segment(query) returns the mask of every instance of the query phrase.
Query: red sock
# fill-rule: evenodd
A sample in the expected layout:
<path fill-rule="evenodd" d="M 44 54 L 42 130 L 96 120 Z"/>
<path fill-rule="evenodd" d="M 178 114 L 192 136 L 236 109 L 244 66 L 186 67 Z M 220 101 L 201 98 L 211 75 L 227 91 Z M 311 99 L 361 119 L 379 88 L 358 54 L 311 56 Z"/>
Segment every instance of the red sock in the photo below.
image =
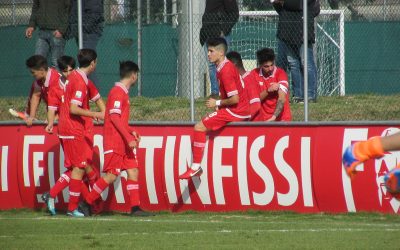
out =
<path fill-rule="evenodd" d="M 51 188 L 49 193 L 51 198 L 56 198 L 56 197 L 62 190 L 68 186 L 71 178 L 71 172 L 72 171 L 68 170 L 63 173 L 52 188 Z"/>
<path fill-rule="evenodd" d="M 203 153 L 206 141 L 206 132 L 194 131 L 194 138 L 192 150 L 193 152 L 193 163 L 200 164 L 203 156 Z"/>
<path fill-rule="evenodd" d="M 70 194 L 69 201 L 68 210 L 70 211 L 74 211 L 78 206 L 81 190 L 81 186 L 82 180 L 74 179 L 71 178 L 69 190 L 69 196 Z"/>
<path fill-rule="evenodd" d="M 128 180 L 130 179 L 128 179 L 126 184 L 128 193 L 129 193 L 130 201 L 130 206 L 132 207 L 141 205 L 140 204 L 139 188 L 139 184 L 138 181 Z"/>
<path fill-rule="evenodd" d="M 81 194 L 83 199 L 86 200 L 86 199 L 90 192 L 89 191 L 88 187 L 86 183 L 82 181 L 81 186 Z"/>
<path fill-rule="evenodd" d="M 86 199 L 86 200 L 89 204 L 93 204 L 94 201 L 98 199 L 103 191 L 107 188 L 109 184 L 102 178 L 100 178 L 93 186 L 93 188 Z"/>
<path fill-rule="evenodd" d="M 92 167 L 92 171 L 88 173 L 87 174 L 87 178 L 89 182 L 90 187 L 93 188 L 94 183 L 95 184 L 99 177 L 100 176 L 98 170 L 96 168 Z"/>

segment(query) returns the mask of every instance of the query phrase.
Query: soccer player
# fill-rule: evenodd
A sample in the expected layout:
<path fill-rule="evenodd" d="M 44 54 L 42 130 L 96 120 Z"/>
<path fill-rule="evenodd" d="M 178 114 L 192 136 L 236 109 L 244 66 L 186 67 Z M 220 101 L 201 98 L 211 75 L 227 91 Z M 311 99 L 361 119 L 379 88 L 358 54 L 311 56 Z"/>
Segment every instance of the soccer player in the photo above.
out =
<path fill-rule="evenodd" d="M 276 66 L 275 65 L 275 55 L 273 50 L 269 48 L 264 48 L 256 52 L 259 68 L 252 70 L 251 74 L 253 74 L 260 85 L 261 90 L 260 95 L 261 103 L 263 112 L 259 112 L 253 120 L 256 121 L 291 121 L 291 114 L 288 95 L 289 92 L 288 79 L 286 72 L 282 69 Z"/>
<path fill-rule="evenodd" d="M 232 51 L 226 54 L 227 59 L 231 61 L 235 66 L 239 72 L 244 82 L 245 89 L 247 93 L 249 101 L 250 107 L 250 112 L 251 116 L 250 120 L 253 120 L 260 111 L 261 106 L 260 101 L 260 87 L 253 74 L 249 74 L 252 72 L 250 71 L 246 71 L 243 65 L 243 62 L 241 56 L 238 52 L 234 51 Z"/>
<path fill-rule="evenodd" d="M 10 113 L 15 116 L 17 116 L 25 121 L 28 126 L 31 126 L 33 122 L 36 118 L 36 113 L 41 100 L 43 99 L 47 104 L 48 100 L 48 96 L 49 86 L 54 84 L 58 85 L 59 75 L 58 71 L 54 68 L 48 67 L 47 60 L 46 58 L 40 55 L 34 55 L 26 60 L 26 66 L 30 71 L 35 80 L 32 84 L 29 94 L 26 106 L 25 112 L 18 112 L 14 110 L 10 109 Z"/>
<path fill-rule="evenodd" d="M 62 104 L 64 99 L 64 94 L 68 77 L 75 67 L 75 61 L 72 57 L 66 56 L 62 56 L 57 61 L 58 67 L 61 71 L 61 75 L 57 86 L 54 85 L 50 87 L 48 101 L 48 112 L 47 116 L 48 122 L 45 131 L 49 133 L 53 133 L 54 120 L 57 112 Z M 63 173 L 52 188 L 47 192 L 42 195 L 42 199 L 47 206 L 48 210 L 51 215 L 56 215 L 54 200 L 59 193 L 68 186 L 71 178 L 71 170 L 69 169 Z M 105 106 L 92 82 L 89 81 L 89 91 L 88 95 L 95 101 L 99 109 L 104 111 Z M 99 176 L 98 170 L 90 165 L 91 157 L 85 170 L 88 180 L 90 186 L 92 186 Z M 90 134 L 92 123 L 87 123 L 89 133 L 86 134 L 88 142 L 92 142 L 93 134 Z M 81 188 L 82 194 L 88 194 L 89 192 L 85 183 L 81 183 Z M 71 164 L 66 156 L 64 158 L 64 165 L 67 169 Z M 61 146 L 63 147 L 63 141 L 60 137 Z M 95 204 L 97 205 L 96 209 L 99 209 L 100 204 Z M 62 118 L 60 122 L 63 122 Z"/>
<path fill-rule="evenodd" d="M 212 38 L 207 41 L 208 51 L 208 57 L 209 61 L 217 66 L 217 77 L 219 81 L 220 93 L 221 100 L 216 100 L 210 97 L 206 102 L 206 107 L 217 110 L 204 118 L 194 126 L 193 147 L 192 146 L 193 155 L 193 162 L 190 168 L 186 172 L 179 176 L 180 179 L 188 179 L 192 177 L 201 175 L 202 170 L 200 165 L 206 141 L 206 133 L 223 127 L 229 122 L 246 120 L 250 118 L 250 111 L 247 93 L 245 90 L 238 71 L 234 65 L 225 56 L 227 49 L 227 44 L 224 38 Z"/>
<path fill-rule="evenodd" d="M 87 203 L 91 205 L 98 199 L 103 191 L 111 184 L 115 181 L 122 171 L 126 171 L 128 176 L 127 179 L 127 190 L 130 198 L 131 216 L 148 216 L 153 214 L 143 211 L 140 207 L 139 187 L 138 178 L 139 172 L 137 159 L 134 150 L 138 145 L 140 138 L 139 134 L 128 125 L 130 109 L 129 96 L 129 90 L 137 81 L 139 69 L 137 65 L 131 61 L 120 62 L 120 82 L 115 83 L 108 96 L 104 122 L 104 133 L 103 137 L 104 155 L 105 162 L 103 172 L 107 173 L 95 183 L 93 188 L 86 199 Z"/>
<path fill-rule="evenodd" d="M 65 90 L 64 97 L 64 101 L 60 108 L 60 117 L 58 127 L 59 137 L 62 141 L 65 156 L 69 163 L 67 167 L 71 170 L 71 175 L 69 183 L 69 194 L 70 196 L 67 215 L 78 217 L 85 216 L 78 209 L 78 205 L 81 192 L 81 188 L 82 178 L 85 173 L 85 170 L 90 163 L 93 153 L 92 149 L 93 145 L 93 119 L 104 119 L 104 105 L 96 88 L 92 82 L 88 80 L 88 75 L 95 71 L 97 62 L 97 55 L 95 51 L 90 49 L 81 49 L 78 54 L 78 61 L 80 68 L 71 72 L 67 79 L 68 83 Z M 89 105 L 89 100 L 96 102 L 96 105 L 100 108 L 100 112 L 91 111 Z"/>
<path fill-rule="evenodd" d="M 391 151 L 400 150 L 400 133 L 397 133 L 389 136 L 379 137 L 373 137 L 365 141 L 357 142 L 346 148 L 344 153 L 342 157 L 342 161 L 345 168 L 347 174 L 352 178 L 354 177 L 357 172 L 356 170 L 356 166 L 370 159 L 379 158 L 383 156 L 385 152 Z M 397 167 L 387 173 L 384 178 L 384 182 L 387 189 L 389 193 L 393 194 L 397 198 L 399 198 L 400 190 L 400 163 Z"/>

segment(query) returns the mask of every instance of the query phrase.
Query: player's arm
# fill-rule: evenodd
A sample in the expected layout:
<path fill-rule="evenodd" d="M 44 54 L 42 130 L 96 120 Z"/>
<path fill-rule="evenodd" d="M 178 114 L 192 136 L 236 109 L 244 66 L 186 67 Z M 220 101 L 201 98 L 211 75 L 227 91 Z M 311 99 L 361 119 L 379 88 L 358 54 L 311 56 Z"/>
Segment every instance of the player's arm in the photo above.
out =
<path fill-rule="evenodd" d="M 206 102 L 206 106 L 209 108 L 222 107 L 231 106 L 236 104 L 239 103 L 239 95 L 233 95 L 225 99 L 220 100 L 216 100 L 212 98 L 208 99 Z"/>
<path fill-rule="evenodd" d="M 30 107 L 29 116 L 26 120 L 26 124 L 29 126 L 31 126 L 36 116 L 36 114 L 40 101 L 41 97 L 41 93 L 39 89 L 34 89 L 30 101 Z"/>
<path fill-rule="evenodd" d="M 117 113 L 111 113 L 110 116 L 110 120 L 116 129 L 122 137 L 127 145 L 131 148 L 136 148 L 137 146 L 137 141 L 134 135 L 130 133 L 130 132 L 127 128 L 127 126 L 124 126 L 122 123 L 120 115 Z"/>
<path fill-rule="evenodd" d="M 282 112 L 284 107 L 284 105 L 286 101 L 286 94 L 283 90 L 279 89 L 278 92 L 278 98 L 277 102 L 273 116 L 269 119 L 266 121 L 275 121 L 279 116 Z"/>
<path fill-rule="evenodd" d="M 90 118 L 99 119 L 104 119 L 104 113 L 102 112 L 95 112 L 93 111 L 80 108 L 76 103 L 72 103 L 71 101 L 70 108 L 70 114 L 81 116 L 92 117 Z"/>
<path fill-rule="evenodd" d="M 103 102 L 102 98 L 99 98 L 99 99 L 95 101 L 96 106 L 97 106 L 100 111 L 100 112 L 104 113 L 106 108 L 105 105 L 104 100 Z"/>
<path fill-rule="evenodd" d="M 56 115 L 56 110 L 54 109 L 50 109 L 49 107 L 47 114 L 47 119 L 48 123 L 45 129 L 46 132 L 51 134 L 52 133 L 53 133 L 54 122 Z"/>

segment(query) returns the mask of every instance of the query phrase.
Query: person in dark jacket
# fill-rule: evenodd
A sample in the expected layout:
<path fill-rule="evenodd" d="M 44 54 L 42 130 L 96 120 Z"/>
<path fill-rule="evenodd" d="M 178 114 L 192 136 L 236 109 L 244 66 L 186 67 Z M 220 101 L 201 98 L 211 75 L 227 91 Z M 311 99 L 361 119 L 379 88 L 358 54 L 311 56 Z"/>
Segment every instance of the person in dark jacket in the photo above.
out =
<path fill-rule="evenodd" d="M 293 94 L 293 102 L 304 102 L 304 93 L 303 64 L 304 60 L 303 37 L 303 5 L 302 0 L 274 0 L 273 5 L 279 16 L 277 36 L 278 40 L 278 51 L 277 66 L 285 69 L 289 68 L 292 80 Z M 308 0 L 308 49 L 307 53 L 308 63 L 308 97 L 311 102 L 316 102 L 317 94 L 317 71 L 313 54 L 313 45 L 315 41 L 314 18 L 319 15 L 320 9 L 320 4 L 319 0 Z"/>
<path fill-rule="evenodd" d="M 229 47 L 230 39 L 230 34 L 233 27 L 238 20 L 239 16 L 239 9 L 236 0 L 206 0 L 206 5 L 204 13 L 202 17 L 202 27 L 200 31 L 200 44 L 205 47 L 206 54 L 208 53 L 207 46 L 204 46 L 209 38 L 223 37 L 227 42 Z M 217 79 L 216 74 L 216 68 L 215 64 L 209 63 L 209 71 L 211 87 L 211 96 L 215 97 L 219 96 L 219 88 Z"/>
<path fill-rule="evenodd" d="M 95 51 L 98 43 L 100 39 L 103 32 L 104 24 L 104 0 L 82 0 L 82 49 L 91 49 Z M 77 44 L 79 43 L 78 36 L 78 12 L 77 0 L 72 0 L 71 11 L 69 22 L 68 33 L 67 31 L 68 38 L 72 38 L 75 39 Z M 98 84 L 97 74 L 91 74 L 90 79 L 96 84 Z"/>
<path fill-rule="evenodd" d="M 46 58 L 48 57 L 50 51 L 50 60 L 53 67 L 57 66 L 57 59 L 64 55 L 65 39 L 65 35 L 68 25 L 68 20 L 70 8 L 70 0 L 34 0 L 33 2 L 31 16 L 29 21 L 29 25 L 25 32 L 25 36 L 29 39 L 32 38 L 34 30 L 38 28 L 38 38 L 36 45 L 35 54 L 44 56 Z"/>
<path fill-rule="evenodd" d="M 104 0 L 83 0 L 82 3 L 82 22 L 83 44 L 83 48 L 87 49 L 91 49 L 96 51 L 97 44 L 102 34 L 104 25 Z M 78 44 L 78 29 L 77 0 L 72 0 L 71 13 L 69 21 L 69 30 L 68 34 L 69 38 L 75 38 Z"/>

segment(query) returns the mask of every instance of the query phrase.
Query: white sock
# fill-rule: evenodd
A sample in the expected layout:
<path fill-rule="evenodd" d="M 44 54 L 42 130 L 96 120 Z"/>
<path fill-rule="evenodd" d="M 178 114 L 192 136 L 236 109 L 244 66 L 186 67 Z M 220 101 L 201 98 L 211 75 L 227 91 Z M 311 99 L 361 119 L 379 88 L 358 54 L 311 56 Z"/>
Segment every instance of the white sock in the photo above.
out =
<path fill-rule="evenodd" d="M 201 164 L 197 163 L 192 163 L 191 169 L 194 170 L 198 170 L 201 166 Z"/>

